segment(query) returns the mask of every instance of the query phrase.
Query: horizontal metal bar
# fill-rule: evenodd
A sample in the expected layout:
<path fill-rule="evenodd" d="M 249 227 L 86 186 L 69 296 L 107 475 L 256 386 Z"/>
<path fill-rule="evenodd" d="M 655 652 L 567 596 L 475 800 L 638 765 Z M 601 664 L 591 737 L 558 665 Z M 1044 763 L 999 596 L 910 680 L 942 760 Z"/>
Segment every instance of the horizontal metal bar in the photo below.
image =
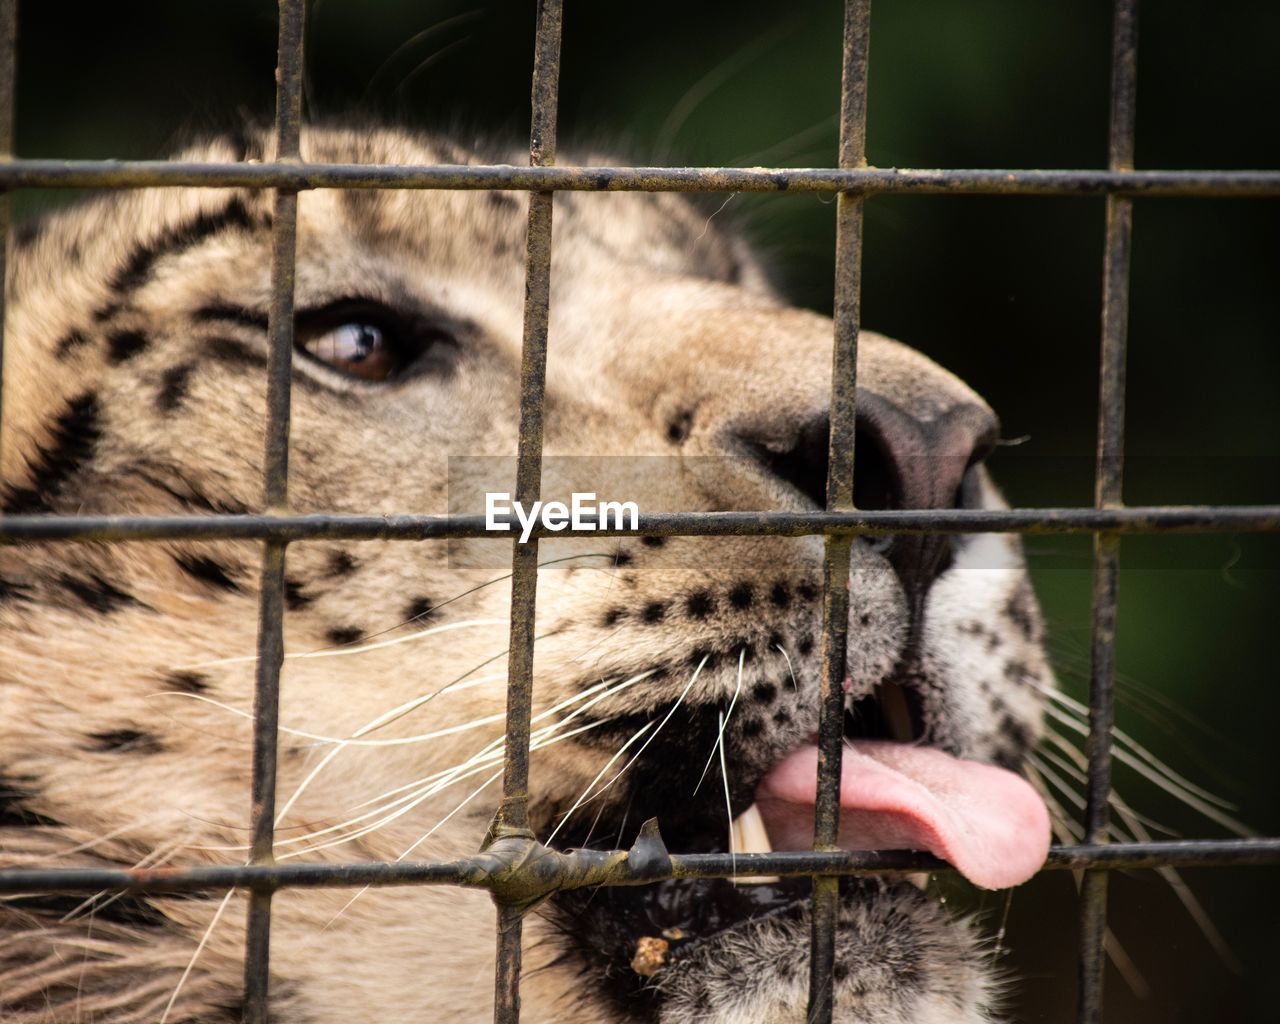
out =
<path fill-rule="evenodd" d="M 0 869 L 0 893 L 129 891 L 162 893 L 247 888 L 338 888 L 424 884 L 448 884 L 483 889 L 511 879 L 508 861 L 491 853 L 449 862 L 241 865 L 121 870 L 89 869 Z M 563 856 L 581 858 L 598 870 L 577 880 L 578 885 L 635 885 L 671 878 L 722 878 L 764 875 L 795 877 L 817 874 L 862 875 L 894 875 L 955 870 L 946 863 L 926 854 L 900 851 L 876 852 L 792 852 L 764 854 L 671 854 L 669 871 L 646 871 L 639 879 L 628 868 L 625 854 L 615 851 L 581 851 Z M 1119 844 L 1095 844 L 1052 847 L 1042 871 L 1086 868 L 1137 869 L 1264 866 L 1280 864 L 1280 837 L 1272 838 L 1223 840 L 1188 840 Z"/>
<path fill-rule="evenodd" d="M 947 510 L 640 513 L 636 529 L 549 529 L 540 522 L 532 528 L 532 536 L 801 536 L 834 533 L 870 534 L 977 533 L 1078 534 L 1098 532 L 1124 534 L 1178 533 L 1193 534 L 1280 532 L 1280 506 L 1132 506 L 1124 508 L 1037 508 L 1002 510 Z M 368 515 L 323 514 L 249 515 L 188 516 L 0 516 L 0 544 L 39 542 L 110 542 L 182 539 L 193 540 L 260 539 L 291 541 L 322 539 L 413 540 L 484 537 L 511 540 L 511 534 L 485 530 L 485 516 L 408 514 Z"/>
<path fill-rule="evenodd" d="M 807 193 L 849 191 L 865 194 L 945 194 L 1190 197 L 1256 198 L 1280 196 L 1280 171 L 1248 170 L 1169 170 L 1117 171 L 1074 169 L 725 168 L 706 167 L 581 167 L 575 166 L 310 164 L 147 161 L 20 159 L 0 165 L 0 188 L 250 187 L 301 190 L 322 188 L 375 189 L 519 190 Z"/>

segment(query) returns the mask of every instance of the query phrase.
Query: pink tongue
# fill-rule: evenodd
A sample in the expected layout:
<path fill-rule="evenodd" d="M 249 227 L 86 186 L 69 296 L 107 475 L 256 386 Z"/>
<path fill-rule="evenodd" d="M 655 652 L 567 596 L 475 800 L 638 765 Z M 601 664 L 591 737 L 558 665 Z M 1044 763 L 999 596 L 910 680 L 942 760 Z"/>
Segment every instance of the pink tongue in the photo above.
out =
<path fill-rule="evenodd" d="M 1044 863 L 1050 840 L 1050 821 L 1043 801 L 1026 781 L 1006 769 L 959 759 L 934 748 L 879 741 L 857 741 L 854 750 L 846 746 L 843 756 L 839 845 L 850 850 L 927 849 L 953 865 L 974 885 L 990 889 L 1008 888 L 1028 880 Z M 807 745 L 785 758 L 758 784 L 756 799 L 772 844 L 778 850 L 811 849 L 816 788 L 817 747 Z"/>

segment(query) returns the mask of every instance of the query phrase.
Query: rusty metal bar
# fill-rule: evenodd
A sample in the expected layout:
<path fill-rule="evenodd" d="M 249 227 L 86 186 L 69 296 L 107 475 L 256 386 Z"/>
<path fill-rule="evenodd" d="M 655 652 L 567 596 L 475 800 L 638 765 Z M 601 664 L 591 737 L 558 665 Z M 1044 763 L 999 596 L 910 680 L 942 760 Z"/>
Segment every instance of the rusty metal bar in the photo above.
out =
<path fill-rule="evenodd" d="M 912 194 L 1071 196 L 1121 195 L 1168 198 L 1274 198 L 1280 195 L 1280 170 L 1171 170 L 1113 171 L 1090 169 L 1015 169 L 612 167 L 473 165 L 396 165 L 316 163 L 299 166 L 281 162 L 226 164 L 191 161 L 138 161 L 23 159 L 0 165 L 0 188 L 82 188 L 195 187 L 390 189 L 710 192 Z"/>
<path fill-rule="evenodd" d="M 482 889 L 511 882 L 517 877 L 510 860 L 484 854 L 454 862 L 362 862 L 339 864 L 302 863 L 181 867 L 127 870 L 107 869 L 0 869 L 0 894 L 120 891 L 154 893 L 214 891 L 265 885 L 277 888 L 339 888 L 433 884 Z M 903 851 L 792 852 L 764 854 L 670 854 L 671 870 L 655 873 L 647 868 L 639 882 L 619 852 L 589 850 L 548 856 L 581 858 L 597 869 L 584 884 L 610 886 L 644 884 L 669 878 L 712 879 L 744 874 L 801 877 L 817 873 L 863 876 L 955 871 L 951 866 L 927 854 Z M 1054 846 L 1042 869 L 1048 871 L 1099 868 L 1131 870 L 1266 866 L 1280 865 L 1280 837 L 1255 839 L 1172 841 Z M 546 858 L 539 858 L 539 878 L 546 877 L 542 867 Z"/>
<path fill-rule="evenodd" d="M 271 538 L 264 543 L 259 606 L 258 658 L 255 675 L 252 790 L 251 864 L 273 865 L 277 767 L 280 675 L 284 654 L 283 636 L 286 540 Z M 287 491 L 298 192 L 282 187 L 275 195 L 272 228 L 271 294 L 268 318 L 269 358 L 267 388 L 267 418 L 264 457 L 264 506 L 269 514 L 287 510 Z M 305 0 L 279 0 L 279 36 L 274 141 L 277 161 L 297 163 L 300 151 Z M 266 1024 L 269 1018 L 270 936 L 273 884 L 252 885 L 247 919 L 243 1021 L 247 1024 Z"/>
<path fill-rule="evenodd" d="M 1123 508 L 1038 508 L 999 510 L 885 510 L 842 512 L 724 512 L 640 513 L 636 529 L 564 529 L 552 532 L 539 522 L 530 529 L 533 537 L 639 536 L 804 536 L 843 532 L 868 535 L 939 533 L 961 534 L 999 532 L 1060 535 L 1092 533 L 1197 535 L 1223 533 L 1266 533 L 1280 531 L 1280 506 L 1132 506 Z M 177 540 L 271 539 L 281 541 L 332 539 L 412 541 L 430 539 L 491 537 L 483 515 L 390 514 L 386 515 L 309 514 L 280 515 L 218 514 L 163 516 L 77 516 L 27 515 L 0 517 L 0 544 Z"/>
<path fill-rule="evenodd" d="M 0 0 L 0 166 L 13 160 L 13 145 L 15 105 L 16 66 L 17 0 Z M 7 279 L 7 269 L 10 226 L 10 198 L 7 190 L 0 191 L 0 467 L 3 467 L 3 441 L 4 351 L 6 308 L 4 283 Z M 3 490 L 3 476 L 0 474 L 0 490 Z"/>
<path fill-rule="evenodd" d="M 857 358 L 860 311 L 864 195 L 842 191 L 838 197 L 831 400 L 826 507 L 829 512 L 851 511 L 854 506 L 854 485 Z M 817 787 L 815 803 L 814 851 L 837 851 L 838 838 L 850 595 L 851 534 L 828 534 L 825 538 Z M 843 40 L 841 115 L 838 161 L 841 169 L 866 167 L 866 118 L 870 0 L 845 0 Z M 834 1007 L 835 942 L 839 910 L 839 878 L 833 874 L 813 877 L 809 993 L 806 1020 L 812 1024 L 830 1024 Z"/>
<path fill-rule="evenodd" d="M 491 840 L 517 835 L 532 838 L 528 822 L 530 731 L 533 679 L 538 559 L 538 538 L 513 544 L 511 610 L 502 802 L 490 834 Z M 526 281 L 520 381 L 520 408 L 515 499 L 528 505 L 540 497 L 550 293 L 553 193 L 535 190 L 529 197 L 526 260 Z M 548 168 L 555 160 L 563 0 L 539 0 L 537 8 L 531 98 L 530 165 Z M 494 1024 L 518 1024 L 520 1013 L 520 981 L 522 954 L 522 909 L 499 902 L 494 1012 Z"/>
<path fill-rule="evenodd" d="M 1106 201 L 1106 216 L 1095 505 L 1100 508 L 1122 507 L 1125 383 L 1132 222 L 1132 199 L 1111 194 Z M 1120 537 L 1101 533 L 1094 537 L 1092 667 L 1087 745 L 1088 775 L 1084 833 L 1086 843 L 1106 844 L 1110 817 L 1112 727 L 1114 722 L 1115 653 Z M 1137 62 L 1137 0 L 1116 0 L 1114 12 L 1110 124 L 1108 162 L 1111 171 L 1126 172 L 1134 168 Z M 1078 1024 L 1100 1024 L 1103 1018 L 1108 874 L 1103 868 L 1085 871 L 1082 886 Z"/>

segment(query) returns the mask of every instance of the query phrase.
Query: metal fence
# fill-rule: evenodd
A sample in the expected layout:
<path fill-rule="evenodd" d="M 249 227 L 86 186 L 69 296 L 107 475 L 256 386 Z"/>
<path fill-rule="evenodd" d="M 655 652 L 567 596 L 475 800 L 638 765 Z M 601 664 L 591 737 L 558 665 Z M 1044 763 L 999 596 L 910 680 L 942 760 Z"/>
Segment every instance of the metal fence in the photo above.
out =
<path fill-rule="evenodd" d="M 0 517 L 0 543 L 235 538 L 263 541 L 253 760 L 251 864 L 240 866 L 139 870 L 28 869 L 0 871 L 0 892 L 175 892 L 240 888 L 250 893 L 245 962 L 244 1021 L 267 1021 L 272 896 L 283 887 L 443 884 L 488 888 L 498 907 L 495 1022 L 519 1021 L 522 912 L 535 896 L 571 886 L 640 884 L 671 878 L 727 878 L 734 873 L 814 878 L 809 1021 L 831 1021 L 838 876 L 944 870 L 948 866 L 924 854 L 845 852 L 836 847 L 851 543 L 858 534 L 945 532 L 1090 533 L 1094 538 L 1092 673 L 1085 842 L 1052 848 L 1044 869 L 1082 869 L 1078 1021 L 1101 1021 L 1108 872 L 1115 869 L 1280 864 L 1280 838 L 1107 843 L 1114 686 L 1115 621 L 1120 536 L 1131 533 L 1280 532 L 1280 507 L 1126 507 L 1122 500 L 1124 384 L 1132 205 L 1136 197 L 1278 197 L 1280 172 L 1137 171 L 1133 168 L 1138 0 L 1115 0 L 1109 159 L 1107 170 L 882 170 L 865 163 L 869 0 L 846 0 L 838 169 L 556 167 L 556 116 L 563 0 L 537 0 L 529 167 L 302 164 L 300 157 L 304 0 L 280 0 L 275 161 L 261 164 L 29 160 L 12 158 L 16 0 L 0 1 L 0 227 L 8 229 L 8 191 L 25 187 L 247 187 L 275 189 L 264 515 Z M 669 853 L 655 832 L 646 831 L 625 858 L 599 851 L 555 852 L 541 847 L 528 826 L 528 771 L 538 536 L 514 545 L 503 798 L 489 844 L 477 856 L 454 862 L 275 865 L 273 858 L 279 677 L 283 657 L 284 565 L 289 542 L 320 537 L 414 541 L 481 535 L 483 517 L 290 515 L 286 490 L 298 191 L 315 188 L 515 189 L 530 192 L 516 499 L 528 503 L 539 495 L 554 191 L 837 192 L 836 305 L 826 512 L 678 513 L 640 517 L 639 536 L 823 535 L 825 540 L 819 783 L 813 852 L 738 855 Z M 871 194 L 1104 195 L 1106 220 L 1095 505 L 1089 508 L 861 512 L 853 507 L 855 399 L 863 206 Z"/>

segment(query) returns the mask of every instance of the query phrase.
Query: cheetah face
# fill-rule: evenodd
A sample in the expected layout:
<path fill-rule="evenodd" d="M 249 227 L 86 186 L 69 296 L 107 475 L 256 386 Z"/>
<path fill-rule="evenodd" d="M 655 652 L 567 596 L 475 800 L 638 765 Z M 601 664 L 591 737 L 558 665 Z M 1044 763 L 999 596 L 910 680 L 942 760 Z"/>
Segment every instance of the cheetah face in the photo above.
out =
<path fill-rule="evenodd" d="M 744 817 L 779 850 L 811 844 L 822 576 L 821 538 L 617 538 L 544 541 L 537 603 L 532 814 L 539 838 L 559 848 L 625 846 L 651 816 L 674 852 L 728 851 Z M 137 192 L 59 215 L 27 246 L 15 271 L 13 395 L 5 404 L 9 512 L 184 513 L 259 509 L 270 242 L 269 197 L 207 190 Z M 543 497 L 600 488 L 599 471 L 645 511 L 808 510 L 823 504 L 832 324 L 782 302 L 744 246 L 671 195 L 557 195 Z M 257 553 L 253 544 L 225 542 L 5 551 L 5 642 L 12 650 L 0 768 L 33 783 L 23 802 L 34 822 L 5 832 L 32 861 L 64 849 L 71 864 L 243 860 Z M 297 512 L 479 512 L 489 469 L 515 452 L 523 269 L 523 201 L 505 194 L 317 192 L 301 195 L 289 498 Z M 277 856 L 338 860 L 460 856 L 475 851 L 496 801 L 507 628 L 509 538 L 451 543 L 296 543 L 288 553 Z M 1042 694 L 1053 685 L 1016 537 L 859 538 L 852 550 L 842 843 L 854 849 L 929 848 L 985 888 L 1018 884 L 1038 867 L 1048 843 L 1048 815 L 1017 773 L 1039 734 Z M 559 894 L 533 923 L 528 1020 L 802 1021 L 807 980 L 807 884 L 721 881 Z M 406 1020 L 425 1004 L 466 1021 L 487 1016 L 491 913 L 478 894 L 417 890 L 281 898 L 273 948 L 279 1018 Z M 860 508 L 990 508 L 1002 503 L 981 462 L 999 436 L 994 414 L 966 385 L 909 348 L 868 332 L 860 340 L 856 501 Z M 992 985 L 974 936 L 909 884 L 873 882 L 843 888 L 836 995 L 839 1021 L 983 1021 Z M 129 1005 L 120 977 L 164 990 L 193 1019 L 234 997 L 240 966 L 218 931 L 188 973 L 191 945 L 210 925 L 214 904 L 147 897 L 159 924 L 113 931 L 117 969 L 44 983 L 38 1006 Z M 438 164 L 478 159 L 437 140 L 314 130 L 303 141 L 308 160 Z M 669 948 L 656 970 L 632 969 L 638 946 L 659 936 Z M 214 143 L 198 159 L 255 156 Z M 352 957 L 362 962 L 346 985 L 333 981 Z"/>

